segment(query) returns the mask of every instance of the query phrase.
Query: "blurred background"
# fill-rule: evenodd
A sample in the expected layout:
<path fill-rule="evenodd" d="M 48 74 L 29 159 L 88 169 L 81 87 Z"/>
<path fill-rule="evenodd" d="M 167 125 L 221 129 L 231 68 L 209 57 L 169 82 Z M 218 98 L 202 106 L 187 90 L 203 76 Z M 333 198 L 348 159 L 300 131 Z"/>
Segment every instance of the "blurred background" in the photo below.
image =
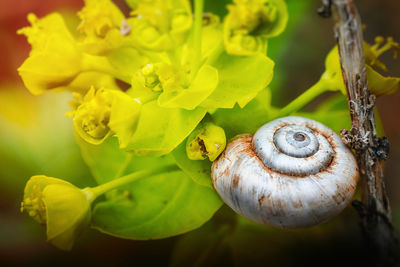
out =
<path fill-rule="evenodd" d="M 55 264 L 62 266 L 92 264 L 151 266 L 258 266 L 288 266 L 305 264 L 330 266 L 354 263 L 368 265 L 363 255 L 365 251 L 361 233 L 358 227 L 359 219 L 355 211 L 350 207 L 336 219 L 320 226 L 302 230 L 279 230 L 257 225 L 236 216 L 226 207 L 222 208 L 213 219 L 201 228 L 185 235 L 161 240 L 143 241 L 124 240 L 104 235 L 89 229 L 78 240 L 72 252 L 62 252 L 45 242 L 45 229 L 26 215 L 19 212 L 19 206 L 22 199 L 24 186 L 29 177 L 36 174 L 44 174 L 65 179 L 81 187 L 93 185 L 94 181 L 82 160 L 73 136 L 71 121 L 63 115 L 69 110 L 68 104 L 70 94 L 50 93 L 37 97 L 32 96 L 25 90 L 16 70 L 27 56 L 30 49 L 25 37 L 16 35 L 17 29 L 27 25 L 26 16 L 30 11 L 36 13 L 39 17 L 53 11 L 59 11 L 65 15 L 71 28 L 77 26 L 76 12 L 83 6 L 82 0 L 0 0 L 0 49 L 1 53 L 0 76 L 0 265 L 24 265 Z M 290 15 L 288 27 L 284 34 L 270 41 L 268 54 L 277 62 L 273 84 L 271 84 L 273 105 L 283 106 L 317 81 L 324 70 L 324 60 L 327 53 L 334 45 L 332 19 L 321 19 L 316 13 L 321 1 L 307 1 L 287 0 Z M 385 177 L 392 206 L 395 227 L 400 228 L 400 163 L 400 90 L 395 95 L 379 97 L 377 105 L 386 135 L 391 143 L 390 157 L 385 166 Z M 393 36 L 395 40 L 400 41 L 400 2 L 391 0 L 358 0 L 357 5 L 363 22 L 366 26 L 365 39 L 372 44 L 375 35 Z M 400 60 L 394 61 L 390 52 L 382 57 L 393 76 L 400 76 Z M 230 2 L 226 0 L 208 0 L 205 8 L 223 15 L 226 11 L 221 4 Z M 330 94 L 326 94 L 313 101 L 305 110 L 310 111 Z M 117 4 L 127 13 L 127 8 L 122 0 L 117 0 Z"/>

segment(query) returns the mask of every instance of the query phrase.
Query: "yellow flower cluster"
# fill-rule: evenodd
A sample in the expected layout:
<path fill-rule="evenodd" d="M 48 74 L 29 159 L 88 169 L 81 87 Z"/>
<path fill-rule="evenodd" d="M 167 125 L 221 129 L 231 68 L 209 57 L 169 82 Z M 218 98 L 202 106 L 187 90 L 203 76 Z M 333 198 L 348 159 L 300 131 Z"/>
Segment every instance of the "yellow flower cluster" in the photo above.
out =
<path fill-rule="evenodd" d="M 162 156 L 172 152 L 187 139 L 185 160 L 215 160 L 224 149 L 226 141 L 225 130 L 209 121 L 204 122 L 207 113 L 211 114 L 220 108 L 232 108 L 237 102 L 241 108 L 254 98 L 271 81 L 274 63 L 263 53 L 259 53 L 266 44 L 266 37 L 275 35 L 283 29 L 286 23 L 286 6 L 282 0 L 237 0 L 230 10 L 225 27 L 218 16 L 203 12 L 204 0 L 196 0 L 194 17 L 189 0 L 126 0 L 133 10 L 126 17 L 112 0 L 84 0 L 84 6 L 78 13 L 80 24 L 75 31 L 70 31 L 61 15 L 55 12 L 40 19 L 33 14 L 27 15 L 31 26 L 20 29 L 18 33 L 26 36 L 32 48 L 29 56 L 18 69 L 20 75 L 27 89 L 36 96 L 49 91 L 70 91 L 74 99 L 70 103 L 72 111 L 65 114 L 72 119 L 78 142 L 84 148 L 102 144 L 109 136 L 118 138 L 119 148 L 136 156 Z M 42 224 L 46 224 L 48 241 L 62 249 L 69 250 L 79 233 L 91 222 L 91 204 L 96 197 L 108 191 L 128 184 L 141 177 L 177 171 L 176 163 L 151 170 L 145 170 L 116 179 L 92 188 L 80 189 L 65 181 L 41 175 L 32 177 L 26 185 L 21 209 Z M 251 55 L 248 57 L 239 57 L 235 55 Z"/>
<path fill-rule="evenodd" d="M 159 74 L 163 86 L 158 89 L 167 92 L 179 90 L 181 71 L 179 67 L 171 67 L 170 61 L 164 52 L 175 48 L 185 41 L 192 24 L 191 8 L 188 0 L 137 1 L 137 7 L 131 12 L 131 16 L 127 18 L 111 0 L 85 0 L 85 6 L 77 13 L 81 20 L 76 33 L 72 34 L 67 27 L 62 16 L 56 12 L 40 19 L 33 14 L 27 15 L 31 26 L 21 29 L 17 33 L 25 35 L 32 47 L 30 55 L 18 70 L 26 86 L 33 94 L 37 95 L 50 91 L 72 90 L 75 100 L 71 104 L 73 111 L 67 114 L 74 118 L 74 130 L 86 141 L 93 144 L 100 144 L 109 136 L 116 134 L 120 140 L 122 149 L 128 142 L 136 125 L 141 106 L 147 102 L 156 99 L 157 95 L 149 96 L 148 92 L 131 89 L 126 94 L 116 85 L 116 80 L 134 84 L 133 88 L 145 78 L 144 87 L 151 88 L 154 82 L 154 87 Z M 149 66 L 155 65 L 161 71 L 156 76 Z M 137 72 L 143 77 L 136 77 Z"/>

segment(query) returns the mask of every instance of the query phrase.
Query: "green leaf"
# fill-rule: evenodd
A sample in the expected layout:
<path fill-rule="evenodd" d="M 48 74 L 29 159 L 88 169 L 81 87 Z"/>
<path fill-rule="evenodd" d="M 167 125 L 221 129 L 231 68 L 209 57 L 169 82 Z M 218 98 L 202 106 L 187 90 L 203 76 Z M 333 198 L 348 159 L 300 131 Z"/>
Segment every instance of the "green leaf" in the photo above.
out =
<path fill-rule="evenodd" d="M 194 129 L 204 116 L 206 114 L 206 110 L 202 108 L 197 108 L 191 111 L 177 108 L 163 108 L 157 105 L 157 101 L 151 101 L 151 102 L 144 104 L 141 110 L 136 130 L 132 135 L 129 143 L 124 149 L 137 155 L 156 156 L 167 154 L 180 144 Z"/>
<path fill-rule="evenodd" d="M 129 194 L 125 197 L 119 195 L 108 201 L 100 203 L 94 208 L 92 226 L 99 231 L 118 237 L 132 239 L 158 239 L 180 234 L 197 228 L 210 219 L 220 206 L 221 202 L 214 190 L 195 183 L 182 171 L 172 172 L 150 177 L 134 182 L 129 188 Z"/>
<path fill-rule="evenodd" d="M 236 102 L 240 107 L 244 107 L 249 102 L 263 89 L 269 84 L 273 76 L 273 72 L 274 62 L 263 54 L 257 54 L 252 56 L 244 57 L 231 56 L 224 52 L 217 60 L 214 65 L 218 70 L 219 82 L 217 87 L 214 92 L 200 105 L 211 109 L 216 108 L 233 108 Z"/>
<path fill-rule="evenodd" d="M 241 108 L 237 105 L 232 109 L 219 109 L 211 115 L 215 123 L 224 129 L 228 140 L 236 135 L 248 133 L 253 134 L 260 127 L 264 124 L 268 122 L 272 116 L 276 113 L 276 109 L 270 106 L 270 99 L 271 97 L 269 89 L 264 89 L 249 103 L 243 108 Z"/>
<path fill-rule="evenodd" d="M 173 158 L 169 155 L 161 157 L 136 157 L 126 151 L 119 149 L 117 137 L 111 137 L 107 139 L 101 145 L 94 145 L 86 142 L 77 135 L 76 136 L 76 140 L 81 150 L 82 156 L 92 173 L 98 184 L 102 184 L 109 181 L 136 171 L 173 164 L 174 162 Z"/>
<path fill-rule="evenodd" d="M 208 160 L 191 160 L 187 157 L 185 145 L 185 142 L 182 142 L 172 153 L 176 163 L 182 171 L 183 171 L 195 182 L 200 185 L 210 187 L 208 188 L 213 188 L 211 180 L 211 162 Z"/>
<path fill-rule="evenodd" d="M 80 136 L 76 134 L 76 141 L 80 148 L 82 156 L 85 162 L 89 168 L 93 176 L 98 184 L 101 184 L 123 175 L 128 167 L 130 159 L 129 153 L 125 152 L 122 150 L 118 149 L 118 142 L 116 137 L 111 137 L 106 139 L 102 144 L 98 145 L 94 145 L 86 142 Z"/>
<path fill-rule="evenodd" d="M 175 171 L 141 179 L 119 190 L 114 191 L 107 195 L 107 200 L 99 203 L 94 207 L 92 224 L 95 229 L 105 233 L 123 238 L 134 239 L 148 239 L 161 238 L 179 234 L 197 228 L 210 219 L 219 208 L 222 203 L 215 191 L 208 186 L 204 186 L 194 182 L 182 171 Z M 169 154 L 161 157 L 136 157 L 118 148 L 117 138 L 111 137 L 100 145 L 93 145 L 83 141 L 78 138 L 78 142 L 85 160 L 97 181 L 101 184 L 128 173 L 172 164 L 176 161 Z"/>

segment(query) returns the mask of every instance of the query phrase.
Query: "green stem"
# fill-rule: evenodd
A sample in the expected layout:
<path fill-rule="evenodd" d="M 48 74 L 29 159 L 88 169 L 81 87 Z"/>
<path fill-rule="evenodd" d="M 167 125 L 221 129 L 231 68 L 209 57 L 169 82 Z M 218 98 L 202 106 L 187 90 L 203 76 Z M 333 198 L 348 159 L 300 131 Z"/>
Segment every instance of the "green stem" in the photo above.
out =
<path fill-rule="evenodd" d="M 222 39 L 212 52 L 207 59 L 205 63 L 205 64 L 209 65 L 213 65 L 218 59 L 225 50 L 224 44 Z"/>
<path fill-rule="evenodd" d="M 131 162 L 133 155 L 132 153 L 128 153 L 123 163 L 119 169 L 114 177 L 114 179 L 117 179 L 122 176 L 122 175 L 126 170 L 129 165 L 130 161 Z"/>
<path fill-rule="evenodd" d="M 201 64 L 201 56 L 202 34 L 202 20 L 203 14 L 204 0 L 195 0 L 195 11 L 194 18 L 193 35 L 193 39 L 194 45 L 193 43 L 194 51 L 193 72 L 195 76 L 195 74 L 199 68 Z"/>
<path fill-rule="evenodd" d="M 92 188 L 87 188 L 83 189 L 88 196 L 89 201 L 92 202 L 98 197 L 103 194 L 112 190 L 129 184 L 133 182 L 142 178 L 149 177 L 160 174 L 166 172 L 171 172 L 179 170 L 178 166 L 174 165 L 169 165 L 161 167 L 152 169 L 138 171 L 110 181 L 108 182 Z"/>
<path fill-rule="evenodd" d="M 330 89 L 323 82 L 319 81 L 299 96 L 294 100 L 288 104 L 288 105 L 281 109 L 275 117 L 277 118 L 286 116 L 298 111 L 299 110 L 315 98 Z"/>

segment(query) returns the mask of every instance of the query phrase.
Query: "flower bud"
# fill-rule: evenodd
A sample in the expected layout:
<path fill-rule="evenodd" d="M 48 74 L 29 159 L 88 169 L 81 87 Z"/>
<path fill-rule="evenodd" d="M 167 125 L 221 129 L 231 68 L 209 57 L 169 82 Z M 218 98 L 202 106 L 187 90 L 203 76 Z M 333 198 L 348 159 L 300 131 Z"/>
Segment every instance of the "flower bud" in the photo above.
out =
<path fill-rule="evenodd" d="M 32 217 L 40 223 L 46 225 L 47 241 L 59 248 L 65 250 L 70 250 L 75 240 L 82 231 L 89 225 L 91 218 L 91 211 L 90 207 L 92 198 L 90 191 L 82 190 L 67 182 L 60 179 L 38 175 L 30 178 L 26 185 L 24 192 L 24 199 L 21 205 L 21 211 L 25 211 Z"/>
<path fill-rule="evenodd" d="M 224 130 L 220 127 L 210 122 L 206 122 L 199 125 L 192 133 L 187 139 L 186 148 L 187 155 L 189 159 L 194 160 L 203 160 L 208 157 L 210 161 L 214 161 L 223 151 L 225 148 L 226 142 L 226 138 Z"/>

